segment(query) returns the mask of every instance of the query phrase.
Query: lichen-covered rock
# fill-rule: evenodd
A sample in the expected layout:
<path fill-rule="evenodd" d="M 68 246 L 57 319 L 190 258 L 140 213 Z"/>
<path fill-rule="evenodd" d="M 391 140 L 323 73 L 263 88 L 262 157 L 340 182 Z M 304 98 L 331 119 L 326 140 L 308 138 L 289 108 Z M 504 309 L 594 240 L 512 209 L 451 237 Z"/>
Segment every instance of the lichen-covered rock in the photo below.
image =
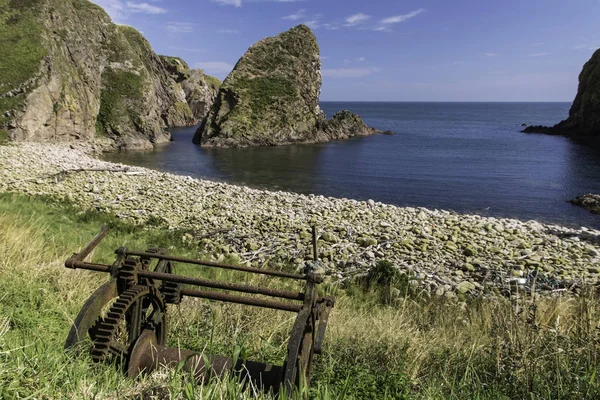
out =
<path fill-rule="evenodd" d="M 222 85 L 212 108 L 195 135 L 194 143 L 206 146 L 223 147 L 267 146 L 284 144 L 325 142 L 333 139 L 346 138 L 358 134 L 377 133 L 374 129 L 367 128 L 359 118 L 348 112 L 342 113 L 329 124 L 318 103 L 322 81 L 319 48 L 314 33 L 306 25 L 299 25 L 277 36 L 264 39 L 254 44 L 242 57 Z"/>
<path fill-rule="evenodd" d="M 207 75 L 200 69 L 190 69 L 187 63 L 180 58 L 174 57 L 161 56 L 162 60 L 172 77 L 181 87 L 185 94 L 186 100 L 192 112 L 195 119 L 199 121 L 205 118 L 213 104 L 221 84 L 220 80 L 214 77 Z"/>
<path fill-rule="evenodd" d="M 579 78 L 579 83 L 578 92 L 570 110 L 568 118 L 553 127 L 537 126 L 529 126 L 522 132 L 529 133 L 557 134 L 578 137 L 600 137 L 600 50 L 597 50 L 592 56 L 590 60 L 585 64 Z"/>
<path fill-rule="evenodd" d="M 0 0 L 0 41 L 5 44 L 0 59 L 0 127 L 12 141 L 48 141 L 97 140 L 105 142 L 114 148 L 138 149 L 150 147 L 155 143 L 169 140 L 170 134 L 164 129 L 168 126 L 193 124 L 194 119 L 182 88 L 172 79 L 161 61 L 141 34 L 132 27 L 113 24 L 103 9 L 85 0 Z"/>

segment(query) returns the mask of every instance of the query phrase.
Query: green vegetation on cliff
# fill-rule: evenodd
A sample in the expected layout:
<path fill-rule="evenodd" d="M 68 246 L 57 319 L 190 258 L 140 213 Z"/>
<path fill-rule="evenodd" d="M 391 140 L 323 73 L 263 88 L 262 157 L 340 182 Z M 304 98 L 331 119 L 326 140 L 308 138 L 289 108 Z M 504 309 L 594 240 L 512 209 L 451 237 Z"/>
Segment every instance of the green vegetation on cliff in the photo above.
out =
<path fill-rule="evenodd" d="M 120 70 L 107 69 L 103 75 L 103 89 L 101 93 L 100 105 L 100 110 L 97 120 L 97 133 L 102 134 L 111 134 L 120 135 L 123 131 L 123 127 L 133 125 L 138 126 L 142 123 L 139 118 L 138 113 L 142 105 L 144 80 L 140 73 Z"/>
<path fill-rule="evenodd" d="M 236 83 L 236 89 L 249 98 L 248 103 L 251 111 L 247 113 L 250 118 L 254 120 L 260 119 L 263 114 L 271 107 L 283 103 L 294 101 L 294 97 L 297 93 L 293 83 L 288 79 L 281 77 L 258 77 L 251 79 L 239 79 Z M 242 111 L 242 107 L 236 107 L 230 118 L 235 118 L 236 113 L 243 113 L 247 110 Z M 229 85 L 225 86 L 226 90 Z"/>
<path fill-rule="evenodd" d="M 42 59 L 47 55 L 47 50 L 43 47 L 41 38 L 42 32 L 39 19 L 42 0 L 0 0 L 0 46 L 1 52 L 0 59 L 0 128 L 4 128 L 4 125 L 11 119 L 2 115 L 7 111 L 18 108 L 21 106 L 31 85 L 29 81 L 36 76 L 40 68 Z M 13 91 L 12 95 L 8 95 L 8 91 Z"/>

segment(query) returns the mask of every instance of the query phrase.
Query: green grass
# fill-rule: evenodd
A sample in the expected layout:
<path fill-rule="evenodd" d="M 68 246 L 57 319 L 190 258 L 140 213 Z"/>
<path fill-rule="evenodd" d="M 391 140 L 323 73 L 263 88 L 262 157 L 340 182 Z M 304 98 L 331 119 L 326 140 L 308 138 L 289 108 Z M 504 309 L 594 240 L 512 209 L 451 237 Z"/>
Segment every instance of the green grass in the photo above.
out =
<path fill-rule="evenodd" d="M 383 262 L 363 285 L 351 284 L 345 287 L 325 285 L 322 292 L 335 295 L 338 300 L 331 316 L 323 354 L 314 364 L 311 399 L 585 399 L 600 398 L 598 370 L 600 362 L 600 302 L 593 292 L 533 301 L 527 297 L 489 301 L 482 299 L 455 302 L 413 295 L 407 289 L 398 297 L 387 296 L 393 287 L 410 287 L 411 277 L 398 277 Z M 107 215 L 87 212 L 45 199 L 0 194 L 0 398 L 161 398 L 243 399 L 252 397 L 252 390 L 227 379 L 200 385 L 174 370 L 164 370 L 138 380 L 127 379 L 111 365 L 92 364 L 88 354 L 64 354 L 63 345 L 70 326 L 85 299 L 107 278 L 99 273 L 69 270 L 63 267 L 64 260 L 90 240 L 104 223 L 112 227 L 110 234 L 91 257 L 96 262 L 112 262 L 114 249 L 124 245 L 137 250 L 159 245 L 178 255 L 203 258 L 209 256 L 182 232 L 157 229 L 155 225 L 133 226 Z M 186 298 L 183 303 L 170 309 L 169 344 L 230 356 L 237 350 L 252 360 L 280 363 L 285 355 L 286 339 L 294 317 L 288 313 Z M 213 269 L 179 266 L 178 273 L 262 284 L 277 281 L 267 278 L 254 278 Z"/>
<path fill-rule="evenodd" d="M 8 131 L 4 129 L 0 129 L 0 145 L 7 144 L 9 140 L 8 133 Z"/>

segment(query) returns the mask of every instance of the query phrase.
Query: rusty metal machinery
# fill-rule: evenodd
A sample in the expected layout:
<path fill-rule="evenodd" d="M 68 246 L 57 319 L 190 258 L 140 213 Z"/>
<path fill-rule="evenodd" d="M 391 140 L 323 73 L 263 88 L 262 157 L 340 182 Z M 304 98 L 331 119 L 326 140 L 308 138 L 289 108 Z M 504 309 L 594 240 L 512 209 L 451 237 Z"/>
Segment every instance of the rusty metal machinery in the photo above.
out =
<path fill-rule="evenodd" d="M 84 304 L 72 326 L 65 345 L 66 349 L 72 348 L 91 338 L 92 344 L 92 359 L 96 362 L 109 362 L 124 366 L 128 376 L 133 378 L 142 373 L 148 373 L 160 366 L 176 365 L 183 361 L 183 369 L 193 374 L 199 381 L 229 373 L 239 374 L 241 379 L 278 394 L 283 387 L 287 394 L 294 393 L 298 387 L 307 388 L 310 384 L 312 356 L 321 352 L 329 315 L 335 301 L 333 297 L 320 297 L 317 293 L 317 286 L 323 278 L 308 269 L 305 274 L 299 274 L 170 256 L 162 249 L 151 249 L 143 252 L 120 248 L 116 251 L 116 261 L 111 265 L 85 262 L 86 258 L 109 232 L 105 226 L 98 235 L 83 249 L 65 262 L 67 268 L 88 270 L 108 273 L 111 279 L 96 290 Z M 282 366 L 239 360 L 236 366 L 231 358 L 203 354 L 188 350 L 166 346 L 168 327 L 167 311 L 170 304 L 178 304 L 187 296 L 298 313 L 288 341 L 287 356 Z M 174 271 L 174 262 L 239 271 L 301 281 L 305 284 L 304 291 L 298 292 L 178 275 Z M 316 262 L 316 235 L 313 227 L 313 251 Z M 261 296 L 236 295 L 229 292 L 239 292 Z"/>

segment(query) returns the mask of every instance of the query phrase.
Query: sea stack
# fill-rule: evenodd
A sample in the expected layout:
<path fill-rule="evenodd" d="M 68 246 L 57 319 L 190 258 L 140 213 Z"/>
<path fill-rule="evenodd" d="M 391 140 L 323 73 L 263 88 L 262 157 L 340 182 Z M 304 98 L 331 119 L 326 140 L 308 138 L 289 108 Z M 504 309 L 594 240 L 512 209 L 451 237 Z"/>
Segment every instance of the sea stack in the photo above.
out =
<path fill-rule="evenodd" d="M 576 137 L 591 137 L 600 138 L 600 50 L 597 50 L 592 56 L 590 60 L 585 64 L 579 78 L 579 83 L 578 92 L 570 110 L 568 118 L 553 127 L 535 126 L 529 126 L 522 132 L 529 133 L 541 133 L 562 135 Z"/>
<path fill-rule="evenodd" d="M 300 25 L 276 36 L 263 39 L 249 48 L 223 83 L 211 110 L 195 134 L 194 143 L 214 147 L 237 147 L 282 145 L 287 144 L 325 142 L 330 140 L 377 133 L 376 129 L 367 127 L 360 118 L 346 110 L 329 122 L 319 107 L 319 98 L 322 81 L 319 48 L 315 35 L 310 28 L 304 25 Z"/>

